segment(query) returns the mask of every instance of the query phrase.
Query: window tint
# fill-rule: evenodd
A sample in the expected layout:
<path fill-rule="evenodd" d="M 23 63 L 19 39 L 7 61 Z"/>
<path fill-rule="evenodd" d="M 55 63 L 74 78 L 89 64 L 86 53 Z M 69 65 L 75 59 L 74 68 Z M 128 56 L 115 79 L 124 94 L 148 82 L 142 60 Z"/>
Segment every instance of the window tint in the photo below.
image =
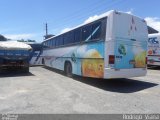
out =
<path fill-rule="evenodd" d="M 63 36 L 62 35 L 57 37 L 56 38 L 56 46 L 60 46 L 63 45 Z"/>
<path fill-rule="evenodd" d="M 81 28 L 77 28 L 79 29 L 76 29 L 74 33 L 74 36 L 75 40 L 74 38 L 74 43 L 80 42 L 81 38 Z"/>
<path fill-rule="evenodd" d="M 52 47 L 55 47 L 55 39 L 52 39 Z"/>
<path fill-rule="evenodd" d="M 64 35 L 64 45 L 71 44 L 74 42 L 74 32 L 72 31 L 70 32 L 69 32 L 65 34 Z"/>
<path fill-rule="evenodd" d="M 74 43 L 74 32 L 72 31 L 70 32 L 69 33 L 69 43 L 72 43 L 70 44 Z"/>
<path fill-rule="evenodd" d="M 49 42 L 47 40 L 46 45 L 48 48 L 49 46 Z"/>
<path fill-rule="evenodd" d="M 53 39 L 50 39 L 50 47 L 52 47 L 52 45 Z"/>
<path fill-rule="evenodd" d="M 101 33 L 102 38 L 105 39 L 106 33 L 106 29 L 107 25 L 106 27 L 107 22 L 107 18 L 105 18 L 101 20 L 101 25 L 102 23 L 101 28 L 102 32 Z"/>
<path fill-rule="evenodd" d="M 58 41 L 57 37 L 55 38 L 56 48 L 58 45 Z"/>
<path fill-rule="evenodd" d="M 97 39 L 99 39 L 101 36 L 101 22 L 100 21 L 95 23 L 92 25 L 92 40 Z"/>
<path fill-rule="evenodd" d="M 82 28 L 82 41 L 89 41 L 91 38 L 92 26 L 90 25 L 88 25 Z"/>
<path fill-rule="evenodd" d="M 64 45 L 66 45 L 68 40 L 68 33 L 66 33 L 62 36 L 64 36 Z"/>
<path fill-rule="evenodd" d="M 48 46 L 51 47 L 52 47 L 52 41 L 50 39 L 48 42 Z"/>
<path fill-rule="evenodd" d="M 83 27 L 82 30 L 82 41 L 87 41 L 85 42 L 92 40 L 101 40 L 103 38 L 104 39 L 105 38 L 106 30 L 106 18 L 104 18 L 102 19 L 97 21 Z"/>
<path fill-rule="evenodd" d="M 51 47 L 55 47 L 55 40 L 56 39 L 52 38 L 50 44 Z"/>
<path fill-rule="evenodd" d="M 53 39 L 53 38 L 47 41 L 43 42 L 43 46 L 44 48 L 48 48 L 55 47 L 55 38 Z"/>
<path fill-rule="evenodd" d="M 98 40 L 105 39 L 106 31 L 106 21 L 107 23 L 106 19 L 108 18 L 104 18 L 100 20 L 98 20 L 82 27 L 63 34 L 64 35 L 60 35 L 49 40 L 44 42 L 43 45 L 47 47 L 53 47 L 58 46 L 67 45 L 75 43 L 79 43 L 81 40 L 84 41 Z"/>

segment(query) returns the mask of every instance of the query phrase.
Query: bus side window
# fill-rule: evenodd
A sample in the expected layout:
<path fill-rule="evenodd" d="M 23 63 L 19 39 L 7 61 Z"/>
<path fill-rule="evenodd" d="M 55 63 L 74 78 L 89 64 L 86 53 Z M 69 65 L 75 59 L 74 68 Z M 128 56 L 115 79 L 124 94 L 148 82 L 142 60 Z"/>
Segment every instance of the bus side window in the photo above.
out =
<path fill-rule="evenodd" d="M 48 48 L 47 43 L 47 42 L 46 40 L 43 44 L 44 49 L 45 48 Z"/>
<path fill-rule="evenodd" d="M 55 39 L 53 39 L 52 42 L 52 47 L 55 47 Z"/>
<path fill-rule="evenodd" d="M 68 37 L 68 33 L 66 33 L 62 36 L 64 36 L 64 45 L 67 45 L 68 41 L 67 43 Z"/>
<path fill-rule="evenodd" d="M 68 32 L 64 34 L 64 45 L 66 45 L 74 43 L 74 34 L 73 33 L 75 32 L 71 31 L 69 32 Z"/>
<path fill-rule="evenodd" d="M 95 40 L 100 38 L 101 36 L 101 22 L 100 21 L 95 23 L 92 25 L 92 40 Z"/>
<path fill-rule="evenodd" d="M 49 43 L 50 42 L 46 41 L 46 46 L 49 47 Z"/>
<path fill-rule="evenodd" d="M 56 46 L 57 47 L 63 45 L 63 36 L 61 36 L 63 35 L 59 36 L 55 38 Z"/>
<path fill-rule="evenodd" d="M 91 36 L 92 32 L 91 34 L 92 30 L 92 26 L 90 25 L 86 25 L 88 26 L 84 26 L 82 29 L 82 41 L 88 42 L 87 41 L 91 40 Z"/>
<path fill-rule="evenodd" d="M 74 33 L 74 43 L 76 43 L 80 42 L 81 38 L 81 28 L 79 28 L 75 30 Z"/>
<path fill-rule="evenodd" d="M 69 43 L 72 44 L 74 43 L 74 33 L 75 32 L 71 31 L 69 33 Z"/>
<path fill-rule="evenodd" d="M 104 39 L 105 39 L 106 34 L 107 22 L 107 18 L 105 18 L 101 20 L 101 38 Z"/>
<path fill-rule="evenodd" d="M 63 36 L 62 35 L 58 37 L 58 46 L 64 45 L 63 44 Z"/>
<path fill-rule="evenodd" d="M 53 47 L 52 43 L 53 41 L 53 39 L 50 39 L 50 47 Z"/>
<path fill-rule="evenodd" d="M 49 48 L 53 47 L 52 46 L 52 40 L 47 41 L 49 42 L 48 45 L 49 43 Z"/>
<path fill-rule="evenodd" d="M 55 45 L 57 48 L 58 44 L 58 40 L 56 36 L 55 41 Z"/>

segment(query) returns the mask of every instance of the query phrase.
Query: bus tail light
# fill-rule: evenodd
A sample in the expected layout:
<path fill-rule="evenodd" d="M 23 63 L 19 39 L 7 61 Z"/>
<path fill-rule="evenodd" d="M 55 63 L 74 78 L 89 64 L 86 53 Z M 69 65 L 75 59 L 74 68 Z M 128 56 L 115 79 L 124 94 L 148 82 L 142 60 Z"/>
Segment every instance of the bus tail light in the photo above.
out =
<path fill-rule="evenodd" d="M 115 56 L 113 55 L 109 55 L 109 64 L 114 64 L 115 62 Z"/>
<path fill-rule="evenodd" d="M 146 61 L 145 61 L 147 65 L 148 59 L 146 56 Z"/>

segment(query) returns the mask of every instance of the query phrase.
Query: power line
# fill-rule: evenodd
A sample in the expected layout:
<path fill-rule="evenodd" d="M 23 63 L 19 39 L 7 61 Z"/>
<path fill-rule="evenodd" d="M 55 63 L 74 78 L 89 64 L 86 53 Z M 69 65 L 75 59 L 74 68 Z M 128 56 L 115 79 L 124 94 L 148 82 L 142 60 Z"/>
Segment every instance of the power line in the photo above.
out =
<path fill-rule="evenodd" d="M 84 10 L 89 10 L 91 8 L 87 6 L 84 7 L 81 7 L 81 8 L 75 11 L 68 15 L 58 18 L 59 19 L 64 19 L 64 20 L 68 18 L 70 19 L 70 15 L 72 17 L 77 16 L 77 14 L 82 13 L 83 10 L 86 9 Z M 98 2 L 91 2 L 90 6 L 92 6 L 92 4 L 97 6 L 98 4 L 98 6 L 103 4 L 105 4 L 103 3 L 107 1 L 101 1 L 103 2 L 96 1 Z"/>
<path fill-rule="evenodd" d="M 108 4 L 105 6 L 102 6 L 102 3 L 104 4 L 103 5 L 105 4 L 103 2 L 97 5 L 94 7 L 90 9 L 90 8 L 87 8 L 91 10 L 89 11 L 91 12 L 87 12 L 88 15 L 92 13 L 92 14 L 95 13 L 97 14 L 98 13 L 106 11 L 108 9 L 110 8 L 108 7 L 112 7 L 116 5 L 121 4 L 125 2 L 124 0 L 117 0 L 112 2 L 109 4 Z M 79 14 L 75 14 L 73 15 L 68 17 L 67 15 L 66 19 L 64 16 L 63 21 L 65 22 L 61 23 L 63 22 L 59 23 L 58 22 L 60 21 L 54 22 L 56 25 L 53 26 L 55 27 L 66 26 L 72 23 L 73 23 L 73 21 L 77 19 L 80 20 L 84 20 L 85 19 L 87 15 L 84 15 L 83 12 L 81 16 L 81 12 L 77 13 Z M 55 23 L 57 23 L 59 24 L 57 24 Z"/>
<path fill-rule="evenodd" d="M 72 19 L 72 18 L 76 18 L 77 17 L 85 15 L 84 14 L 83 10 L 84 10 L 84 8 L 80 9 L 78 10 L 80 11 L 77 11 L 72 14 L 68 15 L 65 17 L 60 18 L 58 19 L 63 19 L 63 21 L 73 20 Z M 106 1 L 100 2 L 99 2 L 95 5 L 97 6 L 91 7 L 93 8 L 87 7 L 87 9 L 85 9 L 86 12 L 86 10 L 92 11 L 90 12 L 89 12 L 90 14 L 93 10 L 94 11 L 97 9 L 101 8 L 104 4 L 105 3 L 107 2 Z M 58 20 L 54 22 L 55 23 L 59 22 L 58 21 Z M 109 5 L 108 3 L 107 5 Z M 90 6 L 92 6 L 91 4 Z M 113 0 L 113 2 L 114 2 L 114 1 Z"/>
<path fill-rule="evenodd" d="M 60 23 L 55 25 L 56 27 L 60 25 L 68 25 L 65 23 L 74 23 L 72 21 L 76 19 L 82 20 L 82 19 L 86 18 L 87 15 L 82 14 L 84 15 L 78 15 L 80 14 L 76 15 L 78 17 L 70 17 L 70 19 L 66 20 L 62 19 L 65 21 L 62 23 Z M 105 8 L 99 7 L 95 7 L 91 10 L 89 10 L 91 11 L 87 13 L 90 13 L 88 15 L 91 13 L 95 13 L 93 12 L 97 13 L 101 12 L 108 9 L 108 7 L 107 9 L 105 5 Z M 106 5 L 110 7 L 114 5 L 115 5 L 120 2 L 125 0 L 118 0 L 120 1 L 117 0 L 117 1 L 111 4 Z M 55 22 L 54 21 L 54 23 L 55 23 Z"/>

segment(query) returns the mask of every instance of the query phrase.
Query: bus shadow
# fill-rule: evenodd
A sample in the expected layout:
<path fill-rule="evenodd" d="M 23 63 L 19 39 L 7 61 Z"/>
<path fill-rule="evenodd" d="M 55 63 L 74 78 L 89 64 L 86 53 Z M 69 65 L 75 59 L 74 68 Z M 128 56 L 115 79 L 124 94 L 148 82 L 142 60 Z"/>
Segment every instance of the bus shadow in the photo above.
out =
<path fill-rule="evenodd" d="M 28 73 L 23 72 L 19 70 L 12 71 L 10 70 L 2 70 L 4 71 L 0 71 L 0 78 L 5 77 L 15 77 L 28 76 L 36 76 L 30 72 Z"/>
<path fill-rule="evenodd" d="M 160 70 L 160 66 L 148 66 L 148 69 L 153 70 Z"/>
<path fill-rule="evenodd" d="M 116 92 L 121 93 L 132 93 L 144 90 L 145 89 L 147 89 L 158 85 L 158 84 L 147 82 L 137 80 L 129 79 L 103 79 L 91 78 L 83 77 L 75 75 L 74 75 L 72 79 L 89 85 L 92 86 L 96 87 L 100 89 L 102 89 L 106 91 Z M 47 67 L 44 67 L 44 68 L 54 72 L 61 75 L 65 76 L 65 75 L 62 71 L 55 69 Z"/>
<path fill-rule="evenodd" d="M 98 88 L 108 91 L 122 93 L 132 93 L 144 90 L 145 89 L 147 89 L 158 85 L 158 84 L 147 82 L 137 80 L 129 79 L 101 79 L 89 78 L 85 78 L 78 76 L 74 76 L 73 79 L 84 83 Z"/>

